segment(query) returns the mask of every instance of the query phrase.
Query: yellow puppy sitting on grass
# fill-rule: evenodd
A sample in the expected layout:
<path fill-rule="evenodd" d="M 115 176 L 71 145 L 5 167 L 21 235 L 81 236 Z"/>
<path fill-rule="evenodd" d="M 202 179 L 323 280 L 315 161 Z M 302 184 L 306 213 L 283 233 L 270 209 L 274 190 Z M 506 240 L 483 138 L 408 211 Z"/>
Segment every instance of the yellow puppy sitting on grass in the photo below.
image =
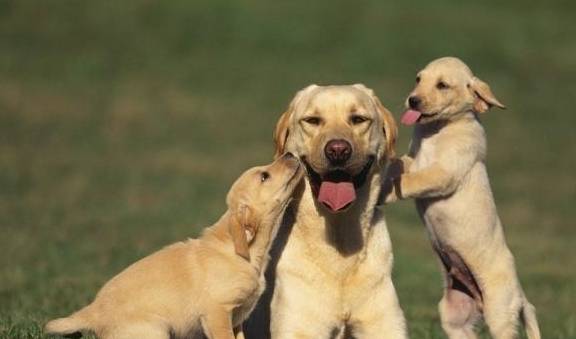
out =
<path fill-rule="evenodd" d="M 405 125 L 415 125 L 409 153 L 392 166 L 388 188 L 390 192 L 386 199 L 388 203 L 402 197 L 402 199 L 414 198 L 420 215 L 426 225 L 432 244 L 443 265 L 446 286 L 439 307 L 443 329 L 451 339 L 476 338 L 474 326 L 478 319 L 483 317 L 493 337 L 499 339 L 515 338 L 520 318 L 525 325 L 528 338 L 535 339 L 540 338 L 534 307 L 527 300 L 517 278 L 513 256 L 507 246 L 491 190 L 485 165 L 486 147 L 486 136 L 477 116 L 493 106 L 504 108 L 494 95 L 487 84 L 473 75 L 471 71 L 461 60 L 450 56 L 433 61 L 417 74 L 415 87 L 407 100 L 408 109 L 401 120 Z"/>
<path fill-rule="evenodd" d="M 79 336 L 81 331 L 94 331 L 99 338 L 180 338 L 201 337 L 202 329 L 209 338 L 228 339 L 243 337 L 241 325 L 252 310 L 265 287 L 264 273 L 268 260 L 268 251 L 280 225 L 282 216 L 303 174 L 301 163 L 291 153 L 286 153 L 270 165 L 249 169 L 235 182 L 227 196 L 228 210 L 217 223 L 206 229 L 201 238 L 173 244 L 135 263 L 106 283 L 91 304 L 67 317 L 50 321 L 45 326 L 45 333 L 72 336 Z"/>

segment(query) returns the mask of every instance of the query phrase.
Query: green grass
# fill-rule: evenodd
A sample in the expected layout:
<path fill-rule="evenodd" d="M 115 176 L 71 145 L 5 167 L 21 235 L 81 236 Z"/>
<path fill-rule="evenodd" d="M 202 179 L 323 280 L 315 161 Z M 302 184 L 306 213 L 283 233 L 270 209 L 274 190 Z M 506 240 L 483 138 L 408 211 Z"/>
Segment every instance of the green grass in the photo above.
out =
<path fill-rule="evenodd" d="M 526 293 L 537 307 L 544 338 L 576 338 L 576 270 L 575 231 L 576 169 L 573 99 L 576 62 L 576 27 L 573 23 L 574 2 L 561 0 L 544 2 L 506 1 L 465 2 L 446 0 L 390 3 L 376 0 L 315 2 L 298 0 L 281 2 L 205 0 L 185 1 L 0 1 L 0 299 L 0 338 L 41 338 L 41 326 L 47 319 L 66 314 L 87 303 L 108 278 L 136 259 L 168 243 L 195 235 L 224 211 L 224 196 L 232 180 L 247 167 L 271 160 L 273 125 L 295 92 L 309 83 L 329 84 L 362 82 L 374 89 L 385 104 L 398 116 L 417 70 L 433 58 L 446 55 L 460 55 L 510 109 L 489 112 L 484 118 L 489 140 L 488 166 L 498 206 Z M 441 294 L 441 277 L 423 230 L 410 201 L 387 207 L 387 217 L 395 252 L 395 281 L 413 338 L 442 338 L 435 306 Z M 410 130 L 402 127 L 398 151 L 406 151 Z"/>

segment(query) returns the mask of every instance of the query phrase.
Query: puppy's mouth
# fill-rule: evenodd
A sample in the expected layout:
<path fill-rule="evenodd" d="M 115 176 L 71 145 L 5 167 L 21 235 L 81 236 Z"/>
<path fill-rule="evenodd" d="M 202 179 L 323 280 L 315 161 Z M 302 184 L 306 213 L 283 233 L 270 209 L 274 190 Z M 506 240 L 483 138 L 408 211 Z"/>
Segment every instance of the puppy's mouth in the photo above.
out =
<path fill-rule="evenodd" d="M 369 172 L 375 160 L 375 156 L 371 155 L 366 162 L 359 174 L 353 175 L 344 170 L 340 169 L 329 171 L 324 174 L 321 174 L 315 171 L 306 160 L 303 156 L 302 161 L 305 165 L 313 193 L 317 201 L 324 205 L 332 213 L 340 212 L 346 210 L 356 199 L 356 190 L 363 186 L 366 181 Z"/>
<path fill-rule="evenodd" d="M 423 119 L 427 119 L 432 118 L 438 114 L 439 113 L 427 113 L 412 109 L 408 109 L 403 115 L 401 119 L 401 122 L 405 125 L 409 126 L 422 121 Z"/>

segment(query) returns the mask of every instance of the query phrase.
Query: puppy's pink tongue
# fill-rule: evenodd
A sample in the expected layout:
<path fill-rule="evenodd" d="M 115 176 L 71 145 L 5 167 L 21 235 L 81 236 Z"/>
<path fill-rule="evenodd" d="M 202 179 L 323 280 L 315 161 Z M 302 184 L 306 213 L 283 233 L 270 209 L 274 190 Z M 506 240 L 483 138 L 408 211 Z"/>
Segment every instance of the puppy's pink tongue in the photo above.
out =
<path fill-rule="evenodd" d="M 356 199 L 356 195 L 355 190 L 353 183 L 349 182 L 337 182 L 323 181 L 320 187 L 318 197 L 318 201 L 325 205 L 334 212 L 338 211 L 344 208 Z"/>
<path fill-rule="evenodd" d="M 406 125 L 412 125 L 417 122 L 421 115 L 421 112 L 415 110 L 409 109 L 403 115 L 401 119 L 401 122 Z"/>

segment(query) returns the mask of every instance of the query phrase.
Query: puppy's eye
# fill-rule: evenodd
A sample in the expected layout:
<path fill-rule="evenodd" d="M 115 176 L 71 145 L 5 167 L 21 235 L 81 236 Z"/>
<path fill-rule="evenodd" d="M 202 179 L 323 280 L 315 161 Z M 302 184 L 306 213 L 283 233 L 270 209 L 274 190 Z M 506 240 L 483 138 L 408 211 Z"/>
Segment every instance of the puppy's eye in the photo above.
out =
<path fill-rule="evenodd" d="M 262 172 L 260 176 L 260 178 L 261 182 L 265 182 L 266 181 L 270 178 L 270 174 L 267 172 Z"/>
<path fill-rule="evenodd" d="M 363 123 L 369 120 L 368 119 L 368 118 L 358 115 L 354 115 L 350 117 L 350 122 L 354 125 L 358 125 Z"/>
<path fill-rule="evenodd" d="M 448 84 L 443 81 L 439 81 L 436 85 L 436 88 L 442 90 L 447 89 L 449 88 Z"/>
<path fill-rule="evenodd" d="M 301 119 L 308 124 L 313 125 L 319 125 L 321 123 L 321 119 L 318 117 L 308 117 Z"/>
<path fill-rule="evenodd" d="M 418 76 L 416 78 L 416 83 L 418 84 L 420 82 L 421 78 L 422 77 Z"/>

